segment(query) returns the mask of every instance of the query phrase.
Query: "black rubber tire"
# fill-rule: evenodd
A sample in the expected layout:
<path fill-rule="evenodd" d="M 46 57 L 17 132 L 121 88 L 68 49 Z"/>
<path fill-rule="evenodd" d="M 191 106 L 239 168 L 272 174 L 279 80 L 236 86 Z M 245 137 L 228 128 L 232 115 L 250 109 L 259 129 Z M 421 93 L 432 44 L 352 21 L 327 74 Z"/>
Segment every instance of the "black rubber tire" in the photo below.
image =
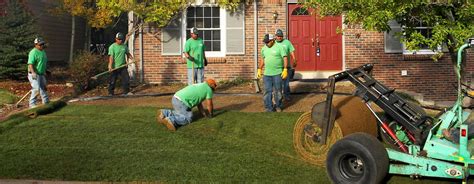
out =
<path fill-rule="evenodd" d="M 342 184 L 376 184 L 381 182 L 388 173 L 389 163 L 388 155 L 383 145 L 374 137 L 365 133 L 358 132 L 347 136 L 337 142 L 330 148 L 326 161 L 327 174 L 333 183 Z"/>

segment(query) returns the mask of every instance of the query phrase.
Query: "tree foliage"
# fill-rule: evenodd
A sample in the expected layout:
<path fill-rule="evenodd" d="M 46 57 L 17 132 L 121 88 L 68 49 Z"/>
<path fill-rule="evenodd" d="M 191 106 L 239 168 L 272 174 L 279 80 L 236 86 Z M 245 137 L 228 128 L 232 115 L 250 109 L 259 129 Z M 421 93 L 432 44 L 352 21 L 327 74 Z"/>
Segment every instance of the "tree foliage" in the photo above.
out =
<path fill-rule="evenodd" d="M 36 35 L 36 28 L 34 25 L 34 20 L 30 13 L 26 11 L 24 4 L 20 1 L 16 0 L 8 0 L 6 8 L 6 13 L 0 20 L 0 78 L 19 79 L 25 78 L 26 74 L 28 54 L 34 45 L 33 42 Z"/>
<path fill-rule="evenodd" d="M 185 0 L 57 0 L 59 6 L 55 9 L 67 12 L 74 16 L 81 16 L 86 18 L 91 26 L 97 28 L 103 28 L 113 24 L 114 20 L 118 18 L 123 13 L 133 11 L 136 16 L 137 16 L 145 22 L 150 23 L 154 23 L 159 27 L 163 27 L 167 25 L 171 19 L 177 15 L 183 10 L 193 3 L 195 1 Z M 218 5 L 230 10 L 234 10 L 245 0 L 216 0 Z"/>
<path fill-rule="evenodd" d="M 438 51 L 440 45 L 446 44 L 452 59 L 456 62 L 456 51 L 467 39 L 474 36 L 474 6 L 471 1 L 461 0 L 430 0 L 422 1 L 400 0 L 373 0 L 363 1 L 341 0 L 336 1 L 310 0 L 305 2 L 305 6 L 317 9 L 319 14 L 323 16 L 345 14 L 345 24 L 360 24 L 365 30 L 380 31 L 391 31 L 389 24 L 389 20 L 394 20 L 400 24 L 403 28 L 401 34 L 401 40 L 409 50 L 418 50 L 420 45 L 426 45 L 434 51 Z M 421 21 L 425 27 L 432 27 L 431 33 L 431 37 L 426 37 L 414 28 L 419 26 Z M 443 55 L 440 51 L 436 56 L 435 60 Z"/>

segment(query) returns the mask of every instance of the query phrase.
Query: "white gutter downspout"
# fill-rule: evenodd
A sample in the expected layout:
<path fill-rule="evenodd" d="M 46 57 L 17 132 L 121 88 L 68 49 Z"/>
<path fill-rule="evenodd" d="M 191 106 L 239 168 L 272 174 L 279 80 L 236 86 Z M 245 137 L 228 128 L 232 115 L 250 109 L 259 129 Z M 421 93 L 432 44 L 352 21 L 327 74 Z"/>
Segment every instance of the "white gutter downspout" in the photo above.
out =
<path fill-rule="evenodd" d="M 134 23 L 134 18 L 133 11 L 130 11 L 128 14 L 128 32 L 132 31 L 134 32 L 130 34 L 130 37 L 128 43 L 128 47 L 131 55 L 134 56 L 134 50 L 135 36 Z"/>
<path fill-rule="evenodd" d="M 258 13 L 257 9 L 258 5 L 257 6 L 258 2 L 257 0 L 254 0 L 254 70 L 254 81 L 256 89 L 256 93 L 259 93 L 260 91 L 258 83 L 258 76 L 257 72 L 258 66 Z"/>
<path fill-rule="evenodd" d="M 143 22 L 140 22 L 139 33 L 139 42 L 140 48 L 139 46 L 140 58 L 140 83 L 144 83 L 144 64 L 143 47 Z"/>
<path fill-rule="evenodd" d="M 128 34 L 130 34 L 130 38 L 128 38 L 127 43 L 128 41 L 128 46 L 130 53 L 134 58 L 135 56 L 135 46 L 134 48 L 135 40 L 135 33 L 134 24 L 135 24 L 133 11 L 130 11 L 128 14 Z M 137 79 L 136 68 L 135 68 L 132 70 L 133 72 L 130 77 L 135 83 Z M 131 66 L 135 66 L 137 64 L 135 64 Z M 129 32 L 133 31 L 132 32 L 132 33 Z"/>

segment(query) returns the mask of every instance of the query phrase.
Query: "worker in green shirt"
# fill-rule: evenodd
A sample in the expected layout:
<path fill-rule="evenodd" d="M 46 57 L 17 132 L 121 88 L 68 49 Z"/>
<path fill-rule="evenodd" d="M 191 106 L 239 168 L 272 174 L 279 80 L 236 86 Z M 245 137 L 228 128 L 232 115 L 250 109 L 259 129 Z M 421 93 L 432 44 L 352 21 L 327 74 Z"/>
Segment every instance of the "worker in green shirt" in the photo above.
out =
<path fill-rule="evenodd" d="M 128 70 L 127 66 L 123 67 L 125 65 L 127 65 L 126 58 L 133 59 L 132 55 L 129 52 L 128 47 L 124 43 L 125 36 L 120 32 L 115 35 L 115 43 L 109 46 L 108 51 L 109 59 L 108 66 L 108 70 L 111 71 L 109 82 L 108 93 L 110 97 L 114 95 L 115 84 L 118 77 L 121 78 L 123 94 L 125 95 L 132 94 L 129 91 L 129 77 Z"/>
<path fill-rule="evenodd" d="M 283 47 L 275 44 L 274 36 L 270 34 L 266 34 L 263 41 L 265 44 L 262 49 L 261 54 L 264 60 L 259 62 L 259 66 L 257 72 L 259 78 L 262 78 L 262 71 L 264 68 L 263 78 L 264 86 L 264 100 L 265 110 L 268 112 L 272 112 L 276 111 L 280 112 L 283 110 L 282 97 L 282 80 L 287 78 L 287 54 Z M 275 104 L 273 104 L 273 89 L 275 89 L 274 93 L 275 97 L 274 98 Z"/>
<path fill-rule="evenodd" d="M 197 106 L 201 114 L 206 117 L 211 118 L 213 117 L 213 100 L 212 102 L 213 93 L 217 87 L 215 80 L 211 79 L 207 79 L 205 82 L 196 84 L 189 85 L 175 93 L 172 99 L 173 110 L 168 109 L 164 109 L 160 110 L 157 119 L 160 123 L 164 124 L 168 129 L 175 132 L 177 127 L 184 126 L 192 122 L 193 115 L 192 110 L 193 107 Z M 206 102 L 207 110 L 205 110 L 202 104 L 205 100 Z"/>
<path fill-rule="evenodd" d="M 29 107 L 33 109 L 36 105 L 36 96 L 39 91 L 43 104 L 49 103 L 49 99 L 46 88 L 47 83 L 45 75 L 46 74 L 47 66 L 48 59 L 45 50 L 45 41 L 41 37 L 37 37 L 34 41 L 34 48 L 29 52 L 28 59 L 28 79 L 32 88 L 31 90 L 31 94 L 29 102 Z"/>
<path fill-rule="evenodd" d="M 207 65 L 207 60 L 205 54 L 205 50 L 206 48 L 203 41 L 199 36 L 198 29 L 193 26 L 190 31 L 191 38 L 186 41 L 184 49 L 184 54 L 187 59 L 187 81 L 189 85 L 196 83 L 202 83 L 204 79 L 204 66 Z"/>
<path fill-rule="evenodd" d="M 290 101 L 290 87 L 289 83 L 292 78 L 293 78 L 295 71 L 295 69 L 294 69 L 297 65 L 297 61 L 294 53 L 295 49 L 291 42 L 287 39 L 284 39 L 283 31 L 281 29 L 277 29 L 275 34 L 276 38 L 276 45 L 280 45 L 284 48 L 287 53 L 287 54 L 291 56 L 291 61 L 288 57 L 288 63 L 287 67 L 288 71 L 288 76 L 283 82 L 283 94 L 285 101 Z M 293 61 L 293 64 L 290 62 Z"/>

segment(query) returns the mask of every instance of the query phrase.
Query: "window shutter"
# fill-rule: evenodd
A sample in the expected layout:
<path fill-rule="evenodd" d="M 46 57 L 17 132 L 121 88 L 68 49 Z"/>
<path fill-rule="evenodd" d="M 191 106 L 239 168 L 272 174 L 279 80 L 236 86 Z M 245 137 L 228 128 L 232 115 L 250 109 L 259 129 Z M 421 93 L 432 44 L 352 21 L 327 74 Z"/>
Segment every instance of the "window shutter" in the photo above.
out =
<path fill-rule="evenodd" d="M 161 40 L 162 46 L 162 55 L 181 55 L 182 47 L 182 43 L 181 39 L 182 35 L 181 28 L 181 17 L 176 17 L 178 18 L 173 19 L 166 27 L 162 28 L 162 36 Z"/>
<path fill-rule="evenodd" d="M 402 53 L 403 51 L 403 49 L 402 44 L 400 40 L 400 36 L 398 35 L 397 34 L 401 32 L 401 26 L 395 21 L 393 20 L 389 22 L 389 26 L 391 27 L 391 31 L 389 32 L 385 32 L 384 35 L 384 39 L 385 53 Z"/>
<path fill-rule="evenodd" d="M 244 16 L 245 14 L 244 9 L 242 4 L 235 12 L 226 11 L 226 53 L 229 54 L 245 54 L 245 41 Z"/>

